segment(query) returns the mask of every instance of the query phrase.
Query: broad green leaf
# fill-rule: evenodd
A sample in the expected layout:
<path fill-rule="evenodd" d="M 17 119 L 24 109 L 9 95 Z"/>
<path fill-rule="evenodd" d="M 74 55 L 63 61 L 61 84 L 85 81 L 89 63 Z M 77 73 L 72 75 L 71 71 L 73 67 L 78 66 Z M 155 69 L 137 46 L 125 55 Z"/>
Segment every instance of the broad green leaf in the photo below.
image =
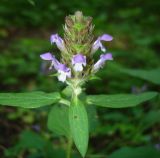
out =
<path fill-rule="evenodd" d="M 87 98 L 87 103 L 90 104 L 94 104 L 98 106 L 106 107 L 111 108 L 120 108 L 133 107 L 139 104 L 151 99 L 157 95 L 157 93 L 155 92 L 144 92 L 146 93 L 136 94 L 123 94 L 107 95 L 89 95 Z"/>
<path fill-rule="evenodd" d="M 58 102 L 60 98 L 60 94 L 56 92 L 54 93 L 37 92 L 29 92 L 25 93 L 0 93 L 0 105 L 5 105 L 17 107 L 30 108 L 36 108 L 52 104 Z"/>
<path fill-rule="evenodd" d="M 140 147 L 134 148 L 124 147 L 114 152 L 109 156 L 107 157 L 110 158 L 159 158 L 160 156 L 160 151 L 156 150 L 154 147 L 145 146 L 147 147 Z"/>
<path fill-rule="evenodd" d="M 56 104 L 58 105 L 53 106 L 48 116 L 48 122 L 47 124 L 49 129 L 53 132 L 58 135 L 62 135 L 68 137 L 70 136 L 69 121 L 69 107 L 62 105 Z"/>
<path fill-rule="evenodd" d="M 151 70 L 144 70 L 132 69 L 128 69 L 122 68 L 121 71 L 122 72 L 129 75 L 143 79 L 144 79 L 151 82 L 155 84 L 160 84 L 160 68 Z"/>
<path fill-rule="evenodd" d="M 86 110 L 84 105 L 78 98 L 74 98 L 71 102 L 71 105 L 69 109 L 69 122 L 72 136 L 76 146 L 79 151 L 84 158 L 85 155 L 87 150 L 88 144 L 89 133 L 88 126 L 88 118 Z"/>
<path fill-rule="evenodd" d="M 89 128 L 89 132 L 94 132 L 96 128 L 97 128 L 99 124 L 98 117 L 96 109 L 96 106 L 91 105 L 87 105 L 86 108 L 88 116 Z"/>

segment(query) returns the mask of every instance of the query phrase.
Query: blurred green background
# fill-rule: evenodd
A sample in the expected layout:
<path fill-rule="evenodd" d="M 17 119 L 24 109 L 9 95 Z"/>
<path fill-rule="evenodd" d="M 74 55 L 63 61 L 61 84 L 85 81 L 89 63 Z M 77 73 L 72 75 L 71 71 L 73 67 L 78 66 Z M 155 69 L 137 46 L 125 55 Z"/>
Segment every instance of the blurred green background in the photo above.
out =
<path fill-rule="evenodd" d="M 40 54 L 50 51 L 58 56 L 59 52 L 56 47 L 50 45 L 49 37 L 53 33 L 58 33 L 63 37 L 63 26 L 65 16 L 79 10 L 83 11 L 84 15 L 92 16 L 95 27 L 95 36 L 105 33 L 111 34 L 114 38 L 114 40 L 105 44 L 109 51 L 113 53 L 114 59 L 113 63 L 108 63 L 102 71 L 97 74 L 103 80 L 90 81 L 87 85 L 86 92 L 89 94 L 97 94 L 104 93 L 108 94 L 123 93 L 139 93 L 145 91 L 159 91 L 160 87 L 150 82 L 129 76 L 117 71 L 117 67 L 123 67 L 148 70 L 160 67 L 160 37 L 159 33 L 160 19 L 160 1 L 158 0 L 98 0 L 83 1 L 69 0 L 62 0 L 58 1 L 54 0 L 0 0 L 0 92 L 18 92 L 38 90 L 42 90 L 48 92 L 62 90 L 65 85 L 57 82 L 57 78 L 49 77 L 47 71 L 48 65 L 39 58 Z M 93 133 L 91 135 L 88 157 L 94 158 L 95 155 L 100 158 L 106 157 L 116 150 L 125 146 L 134 148 L 133 151 L 138 147 L 143 146 L 144 148 L 138 150 L 146 151 L 146 144 L 155 148 L 160 148 L 160 130 L 159 119 L 160 113 L 159 109 L 160 99 L 157 98 L 138 107 L 130 109 L 116 109 L 118 110 L 100 108 L 95 114 L 96 118 L 98 117 L 99 121 L 95 120 Z M 52 151 L 56 155 L 55 158 L 63 157 L 64 145 L 64 139 L 60 139 L 55 135 L 49 132 L 46 126 L 46 120 L 48 109 L 28 110 L 5 107 L 0 107 L 0 151 L 3 157 L 43 158 L 50 158 L 44 155 Z M 32 146 L 18 147 L 15 144 L 19 141 L 25 142 L 33 138 L 37 139 L 38 144 L 46 143 L 55 150 L 45 151 L 43 145 L 37 147 L 37 144 Z M 124 150 L 130 151 L 132 149 L 125 148 Z M 97 59 L 98 57 L 101 52 L 97 52 Z M 54 143 L 48 143 L 49 139 Z M 142 156 L 141 158 L 147 158 Z"/>

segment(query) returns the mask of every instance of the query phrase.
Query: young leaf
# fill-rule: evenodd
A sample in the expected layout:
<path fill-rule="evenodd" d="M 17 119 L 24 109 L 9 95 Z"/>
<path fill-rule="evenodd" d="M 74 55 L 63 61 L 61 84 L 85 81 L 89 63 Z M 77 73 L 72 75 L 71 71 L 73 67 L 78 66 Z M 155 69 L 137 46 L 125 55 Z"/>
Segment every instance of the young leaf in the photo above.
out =
<path fill-rule="evenodd" d="M 73 139 L 77 148 L 83 157 L 85 156 L 87 150 L 88 144 L 89 133 L 88 126 L 88 119 L 86 110 L 84 105 L 78 98 L 74 98 L 71 102 L 71 106 L 69 108 L 69 120 L 71 132 Z"/>
<path fill-rule="evenodd" d="M 157 93 L 155 92 L 144 92 L 146 93 L 136 94 L 138 95 L 132 94 L 123 94 L 107 95 L 89 95 L 87 98 L 87 103 L 89 104 L 93 104 L 104 107 L 113 108 L 121 108 L 132 107 L 144 102 L 151 99 L 157 95 Z"/>
<path fill-rule="evenodd" d="M 62 135 L 68 137 L 70 136 L 69 121 L 69 107 L 57 104 L 58 105 L 53 106 L 48 116 L 48 122 L 47 124 L 49 129 L 53 132 L 58 135 Z"/>
<path fill-rule="evenodd" d="M 60 99 L 60 94 L 57 92 L 53 93 L 37 92 L 29 92 L 25 93 L 0 93 L 0 105 L 4 105 L 11 106 L 27 108 L 36 108 L 52 104 L 58 102 Z"/>

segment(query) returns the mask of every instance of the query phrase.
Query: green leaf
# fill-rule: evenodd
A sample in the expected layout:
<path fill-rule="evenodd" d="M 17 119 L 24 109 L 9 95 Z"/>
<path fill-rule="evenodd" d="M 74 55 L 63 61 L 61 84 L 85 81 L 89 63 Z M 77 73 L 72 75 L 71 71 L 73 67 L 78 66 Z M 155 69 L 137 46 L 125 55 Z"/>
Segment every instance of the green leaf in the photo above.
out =
<path fill-rule="evenodd" d="M 60 94 L 56 92 L 54 93 L 37 92 L 29 92 L 25 93 L 0 93 L 0 105 L 5 105 L 17 107 L 30 108 L 36 108 L 52 104 L 58 102 L 60 99 Z"/>
<path fill-rule="evenodd" d="M 134 148 L 124 147 L 112 153 L 108 158 L 159 158 L 160 156 L 160 151 L 159 151 L 152 147 L 147 146 L 145 147 L 140 147 Z"/>
<path fill-rule="evenodd" d="M 104 107 L 113 108 L 120 108 L 133 107 L 139 104 L 151 99 L 157 95 L 157 93 L 155 92 L 144 92 L 146 93 L 136 94 L 138 95 L 132 94 L 123 94 L 107 95 L 89 95 L 87 98 L 87 103 L 89 104 L 93 104 Z"/>
<path fill-rule="evenodd" d="M 97 111 L 96 110 L 96 106 L 91 105 L 87 105 L 86 108 L 88 116 L 89 128 L 89 132 L 94 132 L 96 128 L 97 128 L 99 124 Z"/>
<path fill-rule="evenodd" d="M 142 70 L 128 69 L 122 68 L 120 71 L 126 74 L 136 77 L 149 81 L 155 84 L 160 84 L 160 68 L 155 69 L 151 70 Z"/>
<path fill-rule="evenodd" d="M 49 129 L 53 132 L 58 135 L 62 135 L 68 137 L 70 136 L 69 120 L 69 108 L 67 106 L 56 104 L 58 105 L 53 106 L 48 116 L 48 122 L 47 124 Z"/>
<path fill-rule="evenodd" d="M 88 146 L 89 133 L 88 126 L 88 118 L 86 110 L 84 105 L 78 98 L 74 98 L 71 102 L 71 106 L 69 108 L 69 120 L 71 132 L 73 139 L 77 148 L 83 157 L 85 156 Z"/>

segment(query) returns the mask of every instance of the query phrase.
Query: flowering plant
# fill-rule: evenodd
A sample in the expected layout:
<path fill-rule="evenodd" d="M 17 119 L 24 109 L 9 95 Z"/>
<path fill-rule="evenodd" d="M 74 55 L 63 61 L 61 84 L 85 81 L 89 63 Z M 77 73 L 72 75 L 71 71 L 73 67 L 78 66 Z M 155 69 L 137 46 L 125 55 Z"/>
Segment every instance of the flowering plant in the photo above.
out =
<path fill-rule="evenodd" d="M 107 42 L 112 41 L 113 37 L 111 35 L 105 34 L 101 35 L 95 40 L 93 33 L 94 28 L 92 24 L 92 18 L 83 16 L 82 12 L 78 11 L 73 15 L 67 16 L 65 20 L 64 31 L 64 40 L 57 34 L 52 34 L 50 40 L 51 44 L 56 44 L 61 53 L 60 61 L 50 52 L 44 53 L 40 55 L 41 59 L 45 60 L 50 62 L 49 70 L 56 74 L 58 80 L 66 84 L 67 86 L 63 91 L 50 93 L 40 92 L 12 93 L 0 93 L 0 105 L 6 105 L 27 108 L 36 108 L 48 105 L 54 105 L 48 115 L 48 121 L 47 125 L 50 130 L 64 136 L 68 139 L 67 158 L 71 158 L 71 152 L 73 141 L 76 146 L 82 157 L 85 157 L 87 150 L 89 137 L 90 123 L 87 111 L 87 105 L 94 105 L 111 108 L 117 108 L 132 107 L 143 102 L 152 98 L 158 94 L 155 92 L 147 92 L 137 95 L 132 94 L 100 95 L 88 95 L 84 93 L 84 89 L 85 83 L 89 81 L 104 65 L 106 61 L 113 60 L 112 54 L 108 52 L 102 42 Z M 94 61 L 94 55 L 99 48 L 102 52 L 98 61 Z"/>

